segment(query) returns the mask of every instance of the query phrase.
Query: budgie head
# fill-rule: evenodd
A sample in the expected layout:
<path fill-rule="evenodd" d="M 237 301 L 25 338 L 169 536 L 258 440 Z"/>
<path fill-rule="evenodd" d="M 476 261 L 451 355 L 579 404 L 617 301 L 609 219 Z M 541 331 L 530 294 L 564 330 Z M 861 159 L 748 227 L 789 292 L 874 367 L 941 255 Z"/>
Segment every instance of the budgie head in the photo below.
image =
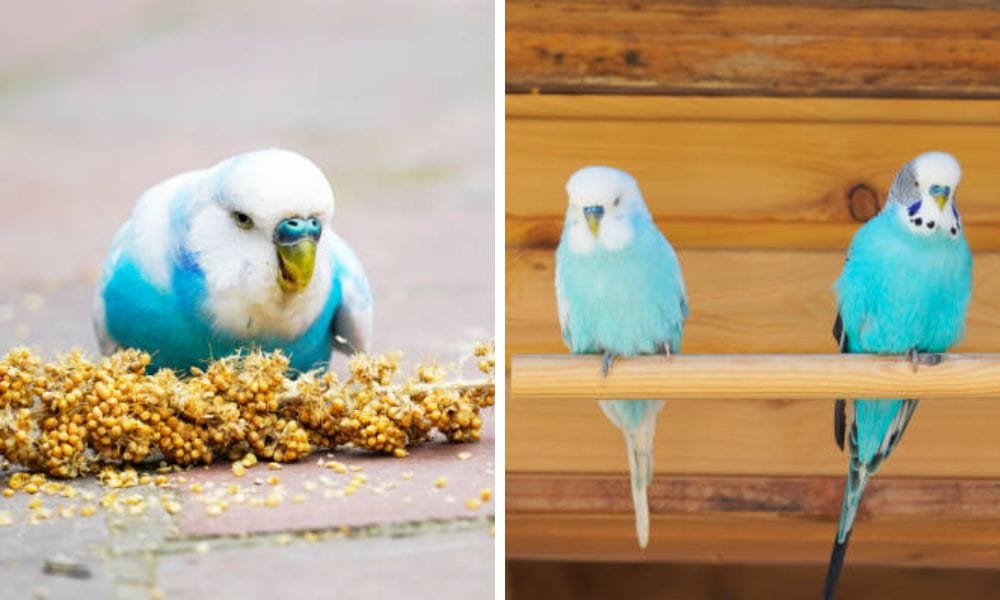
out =
<path fill-rule="evenodd" d="M 889 192 L 887 206 L 897 211 L 909 229 L 915 233 L 928 236 L 955 238 L 961 235 L 962 228 L 961 221 L 955 202 L 955 193 L 961 178 L 961 168 L 957 160 L 947 152 L 933 151 L 921 154 L 905 165 L 897 174 Z"/>
<path fill-rule="evenodd" d="M 635 225 L 642 220 L 648 220 L 649 214 L 636 180 L 626 172 L 615 168 L 603 166 L 589 166 L 576 171 L 567 182 L 568 205 L 564 231 L 564 238 L 574 253 L 589 253 L 599 246 L 612 251 L 624 248 L 633 238 Z"/>
<path fill-rule="evenodd" d="M 210 300 L 209 311 L 218 325 L 232 333 L 256 335 L 292 335 L 302 330 L 307 319 L 314 317 L 325 301 L 331 276 L 327 236 L 323 234 L 331 225 L 334 212 L 334 197 L 329 183 L 317 166 L 297 153 L 275 148 L 245 154 L 226 160 L 207 171 L 199 190 L 188 207 L 188 246 L 204 274 Z"/>

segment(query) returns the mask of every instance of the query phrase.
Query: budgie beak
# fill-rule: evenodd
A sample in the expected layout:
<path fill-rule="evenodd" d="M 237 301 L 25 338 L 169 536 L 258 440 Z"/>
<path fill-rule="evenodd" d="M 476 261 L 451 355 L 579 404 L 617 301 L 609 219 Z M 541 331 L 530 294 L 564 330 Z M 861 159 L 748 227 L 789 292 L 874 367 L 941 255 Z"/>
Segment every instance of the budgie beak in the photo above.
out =
<path fill-rule="evenodd" d="M 280 222 L 275 229 L 273 239 L 278 253 L 279 270 L 277 278 L 280 287 L 286 292 L 300 292 L 306 288 L 310 282 L 314 271 L 317 244 L 323 229 L 317 219 L 293 217 Z"/>
<path fill-rule="evenodd" d="M 933 185 L 930 189 L 930 193 L 942 212 L 949 199 L 950 188 L 946 186 Z"/>
<path fill-rule="evenodd" d="M 604 214 L 604 207 L 599 205 L 595 206 L 588 206 L 583 209 L 584 215 L 587 221 L 588 226 L 593 236 L 598 237 L 600 222 Z"/>

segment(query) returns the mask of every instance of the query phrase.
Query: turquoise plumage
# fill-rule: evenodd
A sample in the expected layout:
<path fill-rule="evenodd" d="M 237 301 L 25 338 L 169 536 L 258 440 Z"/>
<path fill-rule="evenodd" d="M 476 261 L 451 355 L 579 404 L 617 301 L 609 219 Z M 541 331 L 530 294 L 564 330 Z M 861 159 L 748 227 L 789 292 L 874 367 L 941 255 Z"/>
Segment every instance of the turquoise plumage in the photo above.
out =
<path fill-rule="evenodd" d="M 883 211 L 859 229 L 852 242 L 842 274 L 837 281 L 838 316 L 833 330 L 842 352 L 909 353 L 915 365 L 918 353 L 943 353 L 962 336 L 971 289 L 972 259 L 953 195 L 962 175 L 957 161 L 946 153 L 924 153 L 903 167 L 895 179 Z M 865 484 L 898 443 L 916 407 L 917 399 L 893 400 L 854 400 L 849 439 L 850 462 L 841 512 L 823 596 L 832 600 Z M 845 431 L 843 401 L 838 401 L 834 428 L 842 447 Z"/>
<path fill-rule="evenodd" d="M 625 172 L 606 167 L 586 167 L 572 176 L 567 185 L 570 200 L 561 241 L 556 254 L 556 288 L 563 338 L 572 352 L 582 354 L 604 354 L 608 362 L 617 356 L 679 352 L 684 320 L 688 311 L 679 263 L 672 248 L 651 219 L 635 180 Z M 657 416 L 663 407 L 663 401 L 640 400 L 636 401 L 601 401 L 601 407 L 607 417 L 622 430 L 626 440 L 639 545 L 645 547 L 648 540 L 648 505 L 646 490 L 652 477 L 653 440 Z"/>
<path fill-rule="evenodd" d="M 290 357 L 291 368 L 302 371 L 326 365 L 334 348 L 346 351 L 367 349 L 371 326 L 371 296 L 362 266 L 347 244 L 330 229 L 334 201 L 326 179 L 309 160 L 287 151 L 269 150 L 236 157 L 207 170 L 180 175 L 153 188 L 141 197 L 131 219 L 122 227 L 109 254 L 95 299 L 95 326 L 104 351 L 130 346 L 150 352 L 153 368 L 186 369 L 246 348 L 280 349 Z"/>

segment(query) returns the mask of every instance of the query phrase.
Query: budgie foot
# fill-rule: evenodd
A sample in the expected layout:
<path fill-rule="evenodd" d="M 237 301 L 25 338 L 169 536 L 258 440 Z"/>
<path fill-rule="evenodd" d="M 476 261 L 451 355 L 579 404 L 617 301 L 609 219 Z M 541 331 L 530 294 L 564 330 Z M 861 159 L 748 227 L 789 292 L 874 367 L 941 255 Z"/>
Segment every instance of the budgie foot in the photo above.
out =
<path fill-rule="evenodd" d="M 912 348 L 905 353 L 907 361 L 911 364 L 912 371 L 916 373 L 919 365 L 932 366 L 938 365 L 942 362 L 942 358 L 940 354 L 934 353 L 920 353 L 916 348 Z"/>
<path fill-rule="evenodd" d="M 664 354 L 668 360 L 672 358 L 673 353 L 671 347 L 672 344 L 669 340 L 663 344 Z"/>
<path fill-rule="evenodd" d="M 616 357 L 617 356 L 609 352 L 605 352 L 603 356 L 601 371 L 603 377 L 607 377 L 608 374 Z"/>

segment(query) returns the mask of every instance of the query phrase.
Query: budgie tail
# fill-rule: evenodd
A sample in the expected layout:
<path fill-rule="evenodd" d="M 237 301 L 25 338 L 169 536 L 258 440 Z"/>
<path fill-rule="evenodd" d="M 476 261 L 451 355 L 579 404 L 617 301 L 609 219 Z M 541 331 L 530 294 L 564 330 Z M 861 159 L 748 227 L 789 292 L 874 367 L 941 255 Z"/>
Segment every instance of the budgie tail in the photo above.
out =
<path fill-rule="evenodd" d="M 824 588 L 823 600 L 833 600 L 837 584 L 843 565 L 854 522 L 864 489 L 870 474 L 863 465 L 852 460 L 847 477 L 837 535 L 834 542 Z"/>
<path fill-rule="evenodd" d="M 630 472 L 632 496 L 634 506 L 636 530 L 640 547 L 645 548 L 648 542 L 649 530 L 649 514 L 647 490 L 653 475 L 653 443 L 657 417 L 663 406 L 663 401 L 638 400 L 636 401 L 601 401 L 601 407 L 609 419 L 622 430 L 626 442 Z"/>

